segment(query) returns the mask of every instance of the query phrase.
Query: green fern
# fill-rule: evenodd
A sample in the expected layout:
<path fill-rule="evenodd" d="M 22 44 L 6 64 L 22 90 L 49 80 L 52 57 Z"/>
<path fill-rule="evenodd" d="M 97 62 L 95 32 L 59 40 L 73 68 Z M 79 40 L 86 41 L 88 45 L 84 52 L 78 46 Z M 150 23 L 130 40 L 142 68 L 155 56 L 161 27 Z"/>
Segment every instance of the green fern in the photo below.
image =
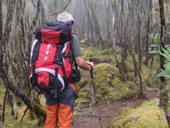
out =
<path fill-rule="evenodd" d="M 164 58 L 165 56 L 165 63 L 164 61 L 165 65 L 164 63 L 164 69 L 155 77 L 159 78 L 157 77 L 163 77 L 170 78 L 170 46 L 166 45 L 165 48 L 161 47 L 161 50 L 163 50 L 158 53 L 163 56 Z"/>
<path fill-rule="evenodd" d="M 159 54 L 160 50 L 160 48 L 158 44 L 158 34 L 151 33 L 150 35 L 149 33 L 149 37 L 150 37 L 152 41 L 152 45 L 150 45 L 150 49 L 152 49 L 147 53 L 152 54 Z"/>
<path fill-rule="evenodd" d="M 170 78 L 170 45 L 166 45 L 165 48 L 161 47 L 160 46 L 158 43 L 158 34 L 151 33 L 150 35 L 149 33 L 149 36 L 152 40 L 152 46 L 151 44 L 150 49 L 152 50 L 147 53 L 153 54 L 160 55 L 164 57 L 165 59 L 164 65 L 164 69 L 161 69 L 160 73 L 157 74 L 156 77 L 157 78 L 163 77 Z"/>
<path fill-rule="evenodd" d="M 150 36 L 149 37 L 153 40 L 152 41 L 153 44 L 157 44 L 158 42 L 158 34 L 156 33 L 157 34 L 152 33 L 148 35 Z"/>

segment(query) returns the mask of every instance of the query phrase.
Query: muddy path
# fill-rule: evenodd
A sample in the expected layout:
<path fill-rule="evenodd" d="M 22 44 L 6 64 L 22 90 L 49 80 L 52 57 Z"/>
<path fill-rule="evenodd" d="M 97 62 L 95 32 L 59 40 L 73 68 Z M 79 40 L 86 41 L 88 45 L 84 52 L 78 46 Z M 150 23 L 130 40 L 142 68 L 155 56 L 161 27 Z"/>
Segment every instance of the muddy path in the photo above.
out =
<path fill-rule="evenodd" d="M 74 128 L 101 128 L 99 119 L 101 120 L 102 128 L 107 128 L 107 127 L 113 118 L 117 117 L 121 112 L 124 108 L 129 106 L 136 107 L 140 105 L 142 103 L 147 100 L 150 100 L 154 98 L 158 97 L 158 91 L 153 89 L 147 88 L 145 86 L 144 91 L 144 93 L 146 97 L 147 98 L 142 99 L 142 98 L 135 97 L 128 99 L 124 99 L 111 102 L 107 102 L 99 104 L 98 105 L 98 110 L 97 107 L 93 106 L 85 108 L 79 108 L 75 109 L 74 114 Z M 99 115 L 98 117 L 98 113 L 99 111 Z"/>

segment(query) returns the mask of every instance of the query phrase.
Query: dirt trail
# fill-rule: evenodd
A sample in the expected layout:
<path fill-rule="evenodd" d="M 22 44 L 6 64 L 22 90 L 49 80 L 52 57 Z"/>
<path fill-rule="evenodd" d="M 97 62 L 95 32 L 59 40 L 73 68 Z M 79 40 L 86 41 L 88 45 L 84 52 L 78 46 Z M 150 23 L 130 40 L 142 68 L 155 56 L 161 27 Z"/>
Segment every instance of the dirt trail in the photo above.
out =
<path fill-rule="evenodd" d="M 158 97 L 158 92 L 159 91 L 148 88 L 144 88 L 144 93 L 146 97 L 146 99 L 140 99 L 136 97 L 134 97 L 130 99 L 124 99 L 108 103 L 103 103 L 99 105 L 98 106 L 101 120 L 102 124 L 102 128 L 107 128 L 108 125 L 113 118 L 119 115 L 123 108 L 130 106 L 136 107 L 142 103 L 147 100 L 150 100 L 154 98 Z M 79 109 L 76 109 L 74 113 L 75 113 L 74 120 L 74 128 L 100 128 L 100 124 L 98 116 L 97 108 L 93 106 L 91 107 Z"/>

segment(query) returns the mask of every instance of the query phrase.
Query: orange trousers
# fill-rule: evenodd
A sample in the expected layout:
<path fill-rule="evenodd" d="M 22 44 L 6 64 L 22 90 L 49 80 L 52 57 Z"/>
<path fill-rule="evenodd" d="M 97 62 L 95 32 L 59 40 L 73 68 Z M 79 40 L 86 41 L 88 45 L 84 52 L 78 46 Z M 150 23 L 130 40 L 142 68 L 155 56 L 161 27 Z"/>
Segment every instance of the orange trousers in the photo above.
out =
<path fill-rule="evenodd" d="M 45 94 L 46 102 L 46 106 L 45 108 L 47 116 L 45 123 L 45 128 L 72 128 L 73 116 L 73 110 L 75 97 L 75 93 L 76 87 L 75 89 L 75 84 L 69 84 L 71 85 L 67 87 L 62 94 L 61 97 L 56 98 L 55 99 L 53 95 L 49 94 Z"/>

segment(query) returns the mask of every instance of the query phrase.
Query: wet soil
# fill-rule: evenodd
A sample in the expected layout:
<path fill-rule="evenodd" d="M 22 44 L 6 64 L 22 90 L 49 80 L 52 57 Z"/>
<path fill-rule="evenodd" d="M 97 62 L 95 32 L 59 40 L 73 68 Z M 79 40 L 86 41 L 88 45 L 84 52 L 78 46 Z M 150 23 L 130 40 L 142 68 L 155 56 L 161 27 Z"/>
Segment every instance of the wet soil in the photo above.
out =
<path fill-rule="evenodd" d="M 74 128 L 107 128 L 112 119 L 118 116 L 124 108 L 131 106 L 132 107 L 138 107 L 139 105 L 147 100 L 150 100 L 154 98 L 158 97 L 158 90 L 152 89 L 146 87 L 145 86 L 144 91 L 145 98 L 133 97 L 129 99 L 123 99 L 110 102 L 98 103 L 97 105 L 89 106 L 91 107 L 80 108 L 76 108 L 74 112 L 74 123 L 73 121 Z"/>

